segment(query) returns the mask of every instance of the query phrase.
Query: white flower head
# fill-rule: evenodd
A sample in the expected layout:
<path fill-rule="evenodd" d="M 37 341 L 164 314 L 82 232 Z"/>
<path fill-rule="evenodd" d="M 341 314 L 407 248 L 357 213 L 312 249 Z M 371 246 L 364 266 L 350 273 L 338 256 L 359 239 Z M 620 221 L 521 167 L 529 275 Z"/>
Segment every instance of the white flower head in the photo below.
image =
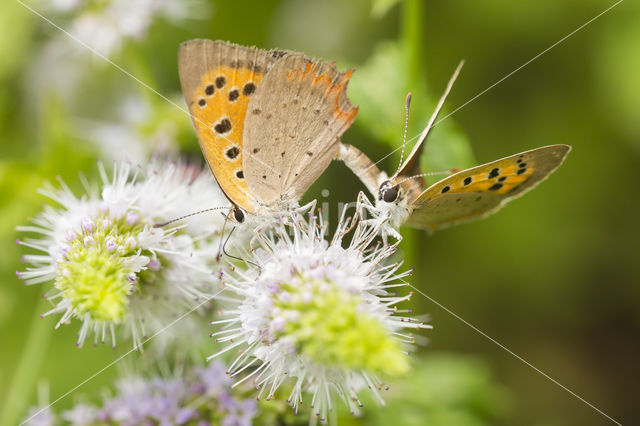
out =
<path fill-rule="evenodd" d="M 259 237 L 262 246 L 253 252 L 248 270 L 231 272 L 223 277 L 224 287 L 236 294 L 235 302 L 222 312 L 225 318 L 211 323 L 223 327 L 212 334 L 216 343 L 233 342 L 208 359 L 236 348 L 242 352 L 229 367 L 231 377 L 251 370 L 240 382 L 251 379 L 260 390 L 258 397 L 272 398 L 280 385 L 287 379 L 294 380 L 293 389 L 287 400 L 297 413 L 304 392 L 311 392 L 311 405 L 316 416 L 325 421 L 336 394 L 347 403 L 354 414 L 358 411 L 360 403 L 356 392 L 367 385 L 382 403 L 379 391 L 383 386 L 377 375 L 391 376 L 404 373 L 410 368 L 405 346 L 413 342 L 412 336 L 400 333 L 402 329 L 428 327 L 408 317 L 396 315 L 410 311 L 399 311 L 396 305 L 409 299 L 410 295 L 400 297 L 393 289 L 406 284 L 396 282 L 411 272 L 397 272 L 401 264 L 385 262 L 396 249 L 394 245 L 375 243 L 380 228 L 372 221 L 349 222 L 342 219 L 331 242 L 325 240 L 326 228 L 321 219 L 310 215 L 308 220 L 295 215 Z M 343 248 L 343 238 L 351 229 L 355 230 L 348 245 Z"/>
<path fill-rule="evenodd" d="M 131 39 L 135 40 L 145 38 L 154 20 L 159 17 L 175 22 L 191 19 L 196 19 L 208 14 L 206 6 L 201 0 L 103 0 L 99 1 L 85 0 L 38 0 L 38 6 L 43 8 L 49 14 L 55 14 L 70 21 L 68 28 L 69 32 L 83 43 L 105 56 L 110 56 L 119 51 L 126 40 Z"/>
<path fill-rule="evenodd" d="M 55 305 L 46 315 L 62 313 L 58 326 L 77 318 L 82 323 L 77 343 L 80 347 L 90 333 L 94 333 L 94 344 L 110 335 L 112 344 L 116 343 L 116 327 L 124 327 L 132 337 L 134 346 L 139 346 L 143 338 L 211 296 L 217 288 L 217 277 L 211 272 L 219 247 L 219 240 L 223 219 L 218 213 L 191 217 L 187 226 L 158 228 L 153 225 L 210 207 L 224 206 L 228 203 L 211 176 L 197 167 L 160 161 L 155 161 L 145 167 L 134 167 L 127 163 L 115 163 L 111 178 L 100 165 L 102 184 L 100 190 L 86 186 L 88 194 L 78 198 L 63 182 L 58 190 L 49 185 L 41 192 L 59 204 L 59 208 L 48 206 L 33 220 L 33 225 L 18 227 L 20 231 L 38 233 L 40 238 L 26 238 L 18 243 L 41 252 L 22 257 L 31 266 L 18 274 L 28 285 L 53 281 L 55 290 L 46 297 Z"/>

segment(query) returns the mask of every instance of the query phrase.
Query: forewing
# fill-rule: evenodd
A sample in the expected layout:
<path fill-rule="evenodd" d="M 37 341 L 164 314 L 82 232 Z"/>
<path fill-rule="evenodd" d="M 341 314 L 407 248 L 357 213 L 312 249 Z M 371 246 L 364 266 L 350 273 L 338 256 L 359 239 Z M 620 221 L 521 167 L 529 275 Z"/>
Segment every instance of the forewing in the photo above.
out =
<path fill-rule="evenodd" d="M 313 61 L 301 55 L 290 55 L 280 60 L 265 77 L 250 102 L 244 132 L 245 145 L 247 154 L 243 161 L 248 187 L 260 203 L 271 206 L 280 201 L 297 201 L 308 188 L 338 155 L 340 138 L 356 117 L 357 109 L 351 105 L 346 95 L 346 87 L 353 70 L 341 73 L 336 70 L 334 65 L 318 61 Z"/>
<path fill-rule="evenodd" d="M 447 227 L 457 223 L 483 217 L 497 210 L 507 202 L 523 194 L 545 179 L 561 165 L 571 148 L 566 145 L 552 145 L 531 150 L 459 172 L 434 184 L 421 193 L 411 204 L 413 210 L 407 222 L 408 225 L 431 231 Z"/>
<path fill-rule="evenodd" d="M 243 131 L 248 103 L 264 76 L 280 58 L 288 53 L 284 51 L 267 51 L 241 46 L 226 42 L 197 39 L 183 43 L 180 47 L 178 64 L 181 85 L 203 153 L 220 187 L 231 201 L 250 212 L 254 212 L 257 205 L 247 186 L 242 168 L 243 148 Z"/>
<path fill-rule="evenodd" d="M 437 118 L 443 105 L 457 78 L 464 63 L 462 60 L 451 77 L 447 85 L 443 94 L 439 100 L 433 113 L 429 120 L 427 125 L 422 132 L 412 150 L 407 157 L 404 163 L 400 165 L 399 169 L 393 177 L 394 178 L 401 176 L 410 176 L 420 174 L 420 159 L 427 137 Z M 411 101 L 409 97 L 407 101 Z"/>

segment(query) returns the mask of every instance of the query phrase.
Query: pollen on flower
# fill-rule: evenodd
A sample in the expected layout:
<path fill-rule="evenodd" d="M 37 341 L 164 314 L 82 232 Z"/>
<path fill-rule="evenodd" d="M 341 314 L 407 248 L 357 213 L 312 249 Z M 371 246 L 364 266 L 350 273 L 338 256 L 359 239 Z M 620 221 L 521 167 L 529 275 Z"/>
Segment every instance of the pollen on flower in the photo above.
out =
<path fill-rule="evenodd" d="M 273 320 L 271 326 L 276 337 L 285 337 L 294 343 L 297 352 L 308 357 L 315 362 L 329 366 L 340 366 L 352 369 L 365 369 L 375 374 L 397 375 L 405 373 L 409 370 L 408 356 L 401 348 L 399 342 L 391 337 L 382 321 L 361 308 L 365 301 L 359 295 L 342 290 L 338 285 L 329 281 L 309 278 L 299 274 L 286 283 L 281 284 L 279 293 L 274 299 L 274 306 L 279 312 L 279 316 Z"/>
<path fill-rule="evenodd" d="M 136 274 L 126 262 L 126 256 L 137 256 L 133 250 L 137 244 L 133 235 L 141 230 L 141 226 L 132 226 L 128 216 L 114 220 L 99 217 L 95 221 L 87 217 L 81 221 L 80 231 L 76 234 L 71 233 L 67 234 L 68 247 L 58 262 L 58 271 L 55 286 L 70 303 L 70 307 L 79 318 L 88 314 L 92 320 L 119 323 L 127 313 L 131 283 L 136 281 Z M 115 247 L 123 247 L 119 251 L 114 253 Z M 143 257 L 142 263 L 148 262 L 148 257 Z"/>
<path fill-rule="evenodd" d="M 79 316 L 89 314 L 91 318 L 100 321 L 111 321 L 118 324 L 127 312 L 129 285 L 127 279 L 129 272 L 119 259 L 111 255 L 105 248 L 93 246 L 87 247 L 75 243 L 70 253 L 74 260 L 62 263 L 55 285 L 71 303 Z"/>

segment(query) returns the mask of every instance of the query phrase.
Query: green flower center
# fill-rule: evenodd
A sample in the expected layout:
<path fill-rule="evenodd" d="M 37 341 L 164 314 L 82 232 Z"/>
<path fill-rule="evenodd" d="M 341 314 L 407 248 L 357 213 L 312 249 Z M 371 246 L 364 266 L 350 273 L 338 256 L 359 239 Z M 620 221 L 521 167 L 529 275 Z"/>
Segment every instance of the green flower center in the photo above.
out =
<path fill-rule="evenodd" d="M 58 272 L 55 285 L 71 303 L 71 307 L 75 309 L 75 315 L 81 317 L 88 313 L 93 320 L 119 323 L 128 313 L 129 295 L 137 289 L 138 277 L 125 260 L 133 256 L 143 256 L 139 261 L 146 264 L 150 259 L 143 255 L 137 247 L 135 236 L 142 230 L 143 226 L 137 219 L 134 224 L 128 224 L 125 217 L 114 220 L 103 217 L 93 221 L 84 220 L 81 232 L 77 232 L 71 240 L 64 256 L 58 264 Z"/>
<path fill-rule="evenodd" d="M 407 372 L 409 368 L 408 355 L 401 350 L 399 341 L 392 337 L 382 320 L 363 309 L 364 302 L 360 296 L 342 290 L 334 283 L 302 278 L 301 285 L 281 284 L 281 291 L 287 292 L 290 297 L 276 299 L 275 306 L 287 320 L 283 328 L 275 333 L 277 338 L 285 336 L 293 341 L 298 352 L 323 365 L 345 367 L 351 369 L 364 369 L 373 373 L 396 375 Z"/>

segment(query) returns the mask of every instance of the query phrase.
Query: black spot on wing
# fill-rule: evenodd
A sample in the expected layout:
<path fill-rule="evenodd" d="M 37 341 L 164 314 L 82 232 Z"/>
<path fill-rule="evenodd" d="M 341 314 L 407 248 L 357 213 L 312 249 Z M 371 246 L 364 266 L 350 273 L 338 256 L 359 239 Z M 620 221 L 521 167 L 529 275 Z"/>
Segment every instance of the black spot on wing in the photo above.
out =
<path fill-rule="evenodd" d="M 246 96 L 248 96 L 254 93 L 256 89 L 256 85 L 252 82 L 248 82 L 243 88 L 243 94 Z"/>
<path fill-rule="evenodd" d="M 217 133 L 222 134 L 226 133 L 230 131 L 232 127 L 230 120 L 227 118 L 225 118 L 221 120 L 214 126 L 214 129 Z"/>
<path fill-rule="evenodd" d="M 205 89 L 205 93 L 207 96 L 211 96 L 214 94 L 215 90 L 213 84 L 208 84 Z"/>
<path fill-rule="evenodd" d="M 441 193 L 445 193 L 449 191 L 450 190 L 450 186 L 446 185 L 448 186 L 443 187 L 441 191 Z"/>
<path fill-rule="evenodd" d="M 463 181 L 463 183 L 465 186 L 470 184 L 472 181 L 473 180 L 472 177 L 466 177 Z"/>
<path fill-rule="evenodd" d="M 224 87 L 226 83 L 226 78 L 223 76 L 218 76 L 215 80 L 215 84 L 218 89 L 220 89 Z"/>
<path fill-rule="evenodd" d="M 230 159 L 234 159 L 239 155 L 240 151 L 238 147 L 234 146 L 234 147 L 229 148 L 226 152 L 227 157 Z"/>
<path fill-rule="evenodd" d="M 271 51 L 271 56 L 274 58 L 281 58 L 286 55 L 286 51 L 280 50 L 275 50 Z"/>
<path fill-rule="evenodd" d="M 495 168 L 493 169 L 492 169 L 488 176 L 488 178 L 493 178 L 499 176 L 500 172 L 500 170 L 499 168 Z"/>
<path fill-rule="evenodd" d="M 488 188 L 491 192 L 492 191 L 498 190 L 504 186 L 502 183 L 497 183 Z"/>
<path fill-rule="evenodd" d="M 230 91 L 229 90 L 228 98 L 230 102 L 232 102 L 236 101 L 239 96 L 239 93 L 237 89 L 235 89 Z"/>
<path fill-rule="evenodd" d="M 522 168 L 518 170 L 517 173 L 519 175 L 520 175 L 526 172 L 527 169 L 526 168 Z"/>

